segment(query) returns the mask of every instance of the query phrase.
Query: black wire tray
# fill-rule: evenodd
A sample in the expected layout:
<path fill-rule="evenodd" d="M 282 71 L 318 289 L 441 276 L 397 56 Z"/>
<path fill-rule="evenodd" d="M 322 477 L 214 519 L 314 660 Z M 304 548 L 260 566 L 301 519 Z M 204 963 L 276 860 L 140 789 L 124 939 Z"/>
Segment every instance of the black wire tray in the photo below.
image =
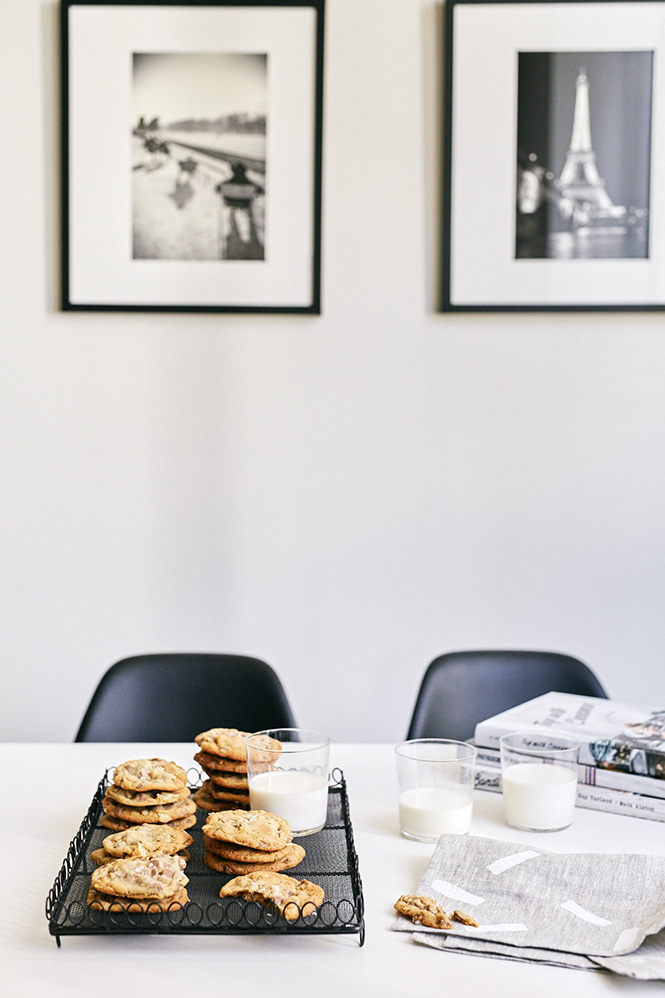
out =
<path fill-rule="evenodd" d="M 103 814 L 102 802 L 113 768 L 103 777 L 46 900 L 45 910 L 50 932 L 61 946 L 61 936 L 122 933 L 137 934 L 358 933 L 360 946 L 364 943 L 365 931 L 363 894 L 350 817 L 345 778 L 340 770 L 333 770 L 333 783 L 329 786 L 327 820 L 322 830 L 299 840 L 306 850 L 305 859 L 293 870 L 284 871 L 287 875 L 310 880 L 324 888 L 325 900 L 313 914 L 306 913 L 293 920 L 282 917 L 276 907 L 232 898 L 220 898 L 219 889 L 233 877 L 210 870 L 203 862 L 203 838 L 201 827 L 208 813 L 197 808 L 195 825 L 188 830 L 195 840 L 188 848 L 191 854 L 187 867 L 189 903 L 176 911 L 151 901 L 137 911 L 101 911 L 88 906 L 87 899 L 91 873 L 96 866 L 89 856 L 111 832 L 98 823 Z M 189 787 L 193 791 L 200 785 L 202 777 L 199 772 Z"/>

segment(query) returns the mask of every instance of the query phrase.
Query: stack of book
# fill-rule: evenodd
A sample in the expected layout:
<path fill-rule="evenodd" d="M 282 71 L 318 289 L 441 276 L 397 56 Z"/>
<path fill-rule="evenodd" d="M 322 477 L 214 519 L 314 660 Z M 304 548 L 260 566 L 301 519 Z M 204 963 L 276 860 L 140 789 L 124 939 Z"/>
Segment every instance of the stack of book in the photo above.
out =
<path fill-rule="evenodd" d="M 501 791 L 499 739 L 506 733 L 525 732 L 524 747 L 555 748 L 557 733 L 575 737 L 581 744 L 578 756 L 578 806 L 665 821 L 665 710 L 630 705 L 593 697 L 551 692 L 478 723 L 473 740 L 477 748 L 476 788 Z"/>

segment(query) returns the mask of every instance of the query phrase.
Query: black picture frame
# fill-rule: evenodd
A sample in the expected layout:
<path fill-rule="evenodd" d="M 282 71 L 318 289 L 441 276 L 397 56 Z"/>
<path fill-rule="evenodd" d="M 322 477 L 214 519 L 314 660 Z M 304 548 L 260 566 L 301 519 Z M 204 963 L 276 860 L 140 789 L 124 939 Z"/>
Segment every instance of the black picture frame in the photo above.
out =
<path fill-rule="evenodd" d="M 62 245 L 61 308 L 66 311 L 321 313 L 321 279 L 323 76 L 325 0 L 122 0 L 61 0 Z"/>
<path fill-rule="evenodd" d="M 665 309 L 665 212 L 661 185 L 665 170 L 665 133 L 653 111 L 663 107 L 665 77 L 653 71 L 656 60 L 665 58 L 660 39 L 665 37 L 665 2 L 654 0 L 447 0 L 445 16 L 441 312 L 563 311 L 657 311 Z"/>

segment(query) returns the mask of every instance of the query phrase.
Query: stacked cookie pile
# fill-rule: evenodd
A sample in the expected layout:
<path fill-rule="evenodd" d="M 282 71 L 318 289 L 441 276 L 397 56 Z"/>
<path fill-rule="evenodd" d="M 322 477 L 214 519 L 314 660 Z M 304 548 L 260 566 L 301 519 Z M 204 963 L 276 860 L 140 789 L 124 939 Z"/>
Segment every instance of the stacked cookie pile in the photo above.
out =
<path fill-rule="evenodd" d="M 185 885 L 189 878 L 184 874 L 185 860 L 180 856 L 161 852 L 142 858 L 119 858 L 105 863 L 92 872 L 87 902 L 92 908 L 119 912 L 128 910 L 133 912 L 173 910 L 182 908 L 189 900 Z"/>
<path fill-rule="evenodd" d="M 103 838 L 102 848 L 93 850 L 91 858 L 98 868 L 92 872 L 87 904 L 96 909 L 119 911 L 136 911 L 178 909 L 187 903 L 185 865 L 189 855 L 187 848 L 194 840 L 184 829 L 195 823 L 196 806 L 190 795 L 186 772 L 175 763 L 158 758 L 128 760 L 117 767 L 102 802 L 103 813 L 100 824 L 116 832 Z"/>
<path fill-rule="evenodd" d="M 206 811 L 213 812 L 229 809 L 249 808 L 249 793 L 247 771 L 245 739 L 249 733 L 233 728 L 212 728 L 197 735 L 194 740 L 201 749 L 193 757 L 208 777 L 194 795 L 197 805 Z M 275 747 L 281 747 L 278 742 L 274 742 Z"/>
<path fill-rule="evenodd" d="M 94 850 L 90 854 L 90 858 L 98 867 L 119 859 L 145 859 L 158 854 L 179 855 L 186 861 L 191 857 L 187 847 L 193 843 L 193 837 L 182 828 L 161 824 L 149 824 L 137 824 L 125 830 L 113 833 L 103 839 L 102 847 Z"/>
<path fill-rule="evenodd" d="M 101 825 L 114 831 L 120 831 L 142 824 L 167 824 L 173 827 L 187 828 L 195 824 L 196 804 L 191 798 L 186 771 L 175 763 L 158 758 L 128 760 L 115 769 L 112 782 L 108 787 L 102 803 L 104 813 L 101 819 Z"/>
<path fill-rule="evenodd" d="M 203 828 L 203 840 L 205 849 L 203 861 L 209 868 L 225 874 L 242 875 L 257 873 L 266 874 L 293 868 L 305 858 L 305 850 L 301 845 L 292 842 L 292 832 L 287 820 L 265 811 L 236 809 L 209 814 Z"/>

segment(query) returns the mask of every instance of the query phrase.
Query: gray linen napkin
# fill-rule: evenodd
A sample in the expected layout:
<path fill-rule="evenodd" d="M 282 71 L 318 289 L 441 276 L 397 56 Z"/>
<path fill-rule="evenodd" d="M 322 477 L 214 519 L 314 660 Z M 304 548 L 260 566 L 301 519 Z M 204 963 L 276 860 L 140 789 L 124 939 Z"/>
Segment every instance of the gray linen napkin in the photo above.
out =
<path fill-rule="evenodd" d="M 394 926 L 397 930 L 414 932 L 415 942 L 436 948 L 516 960 L 526 960 L 582 969 L 603 969 L 642 979 L 665 979 L 665 912 L 665 857 L 636 854 L 566 854 L 550 852 L 516 843 L 471 836 L 442 835 L 416 893 L 437 899 L 448 913 L 456 908 L 478 920 L 479 929 L 456 923 L 451 931 L 427 930 L 399 917 Z"/>

